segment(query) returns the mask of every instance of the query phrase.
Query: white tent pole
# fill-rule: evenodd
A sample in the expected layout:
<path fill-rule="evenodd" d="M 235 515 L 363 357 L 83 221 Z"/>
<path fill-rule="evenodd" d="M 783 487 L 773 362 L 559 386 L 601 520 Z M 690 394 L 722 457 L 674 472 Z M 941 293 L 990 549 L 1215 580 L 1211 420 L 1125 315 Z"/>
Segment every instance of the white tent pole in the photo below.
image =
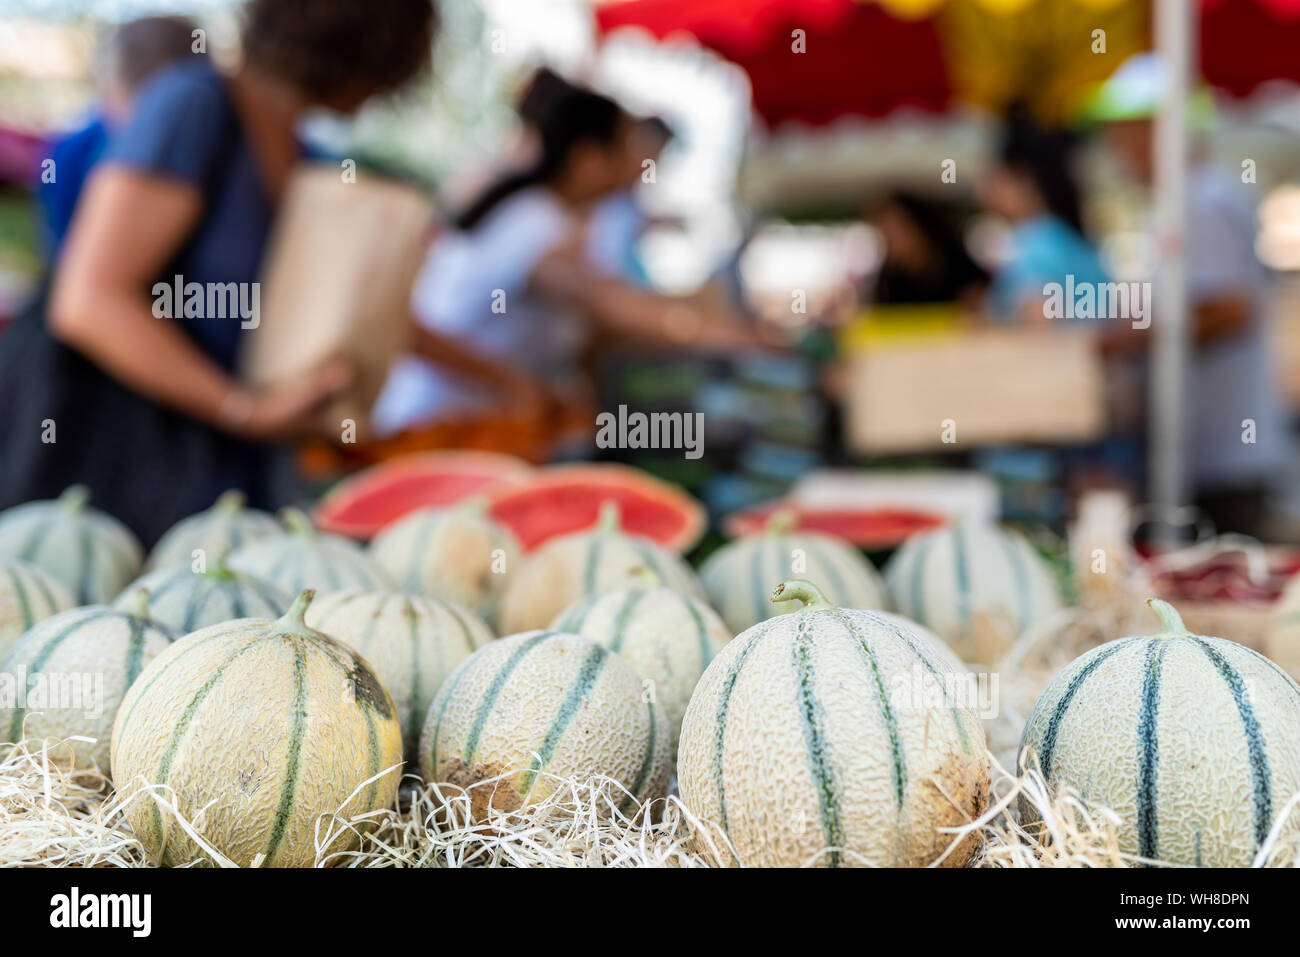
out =
<path fill-rule="evenodd" d="M 1185 253 L 1189 141 L 1187 120 L 1189 89 L 1195 75 L 1195 13 L 1200 5 L 1186 0 L 1157 0 L 1155 12 L 1155 42 L 1168 76 L 1165 99 L 1156 116 L 1154 143 L 1154 195 L 1157 268 L 1153 323 L 1154 341 L 1151 390 L 1150 441 L 1151 492 L 1158 505 L 1173 506 L 1185 504 L 1189 493 L 1186 470 L 1187 451 L 1184 447 L 1184 401 L 1190 345 L 1190 322 Z"/>

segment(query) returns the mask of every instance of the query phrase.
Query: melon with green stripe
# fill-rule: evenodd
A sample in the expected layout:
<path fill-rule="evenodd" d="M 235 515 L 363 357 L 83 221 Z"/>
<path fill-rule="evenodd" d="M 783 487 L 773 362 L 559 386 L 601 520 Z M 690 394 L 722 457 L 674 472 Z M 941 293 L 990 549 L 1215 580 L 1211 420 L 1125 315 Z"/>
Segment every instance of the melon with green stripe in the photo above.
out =
<path fill-rule="evenodd" d="M 18 559 L 39 567 L 66 587 L 77 605 L 106 604 L 116 597 L 141 568 L 143 553 L 138 540 L 124 525 L 105 513 L 88 507 L 89 493 L 85 486 L 72 486 L 56 500 L 31 502 L 0 512 L 0 558 Z"/>
<path fill-rule="evenodd" d="M 165 568 L 193 562 L 198 551 L 209 561 L 253 541 L 273 536 L 282 532 L 282 527 L 270 513 L 246 507 L 246 496 L 238 490 L 230 490 L 221 495 L 211 508 L 181 520 L 166 532 L 150 552 L 146 568 Z"/>
<path fill-rule="evenodd" d="M 591 529 L 553 538 L 526 557 L 521 567 L 512 575 L 503 600 L 500 631 L 505 634 L 544 628 L 562 611 L 584 596 L 595 594 L 633 581 L 639 570 L 646 569 L 655 574 L 665 587 L 702 599 L 705 595 L 698 579 L 688 565 L 679 556 L 650 540 L 621 532 L 618 503 L 608 501 L 602 504 L 597 524 Z"/>
<path fill-rule="evenodd" d="M 1177 866 L 1250 866 L 1286 805 L 1300 787 L 1300 687 L 1272 661 L 1233 641 L 1188 633 L 1176 611 L 1164 601 L 1150 601 L 1165 628 L 1157 635 L 1112 640 L 1078 657 L 1054 677 L 1029 714 L 1021 742 L 1041 769 L 1053 794 L 1068 786 L 1092 804 L 1111 808 L 1122 820 L 1117 834 L 1121 853 Z M 1300 818 L 1293 810 L 1277 839 L 1285 843 L 1300 836 Z M 1034 808 L 1022 800 L 1022 818 L 1036 820 Z"/>
<path fill-rule="evenodd" d="M 560 781 L 614 779 L 625 791 L 616 792 L 622 812 L 632 815 L 641 804 L 665 796 L 670 770 L 670 743 L 662 711 L 652 696 L 643 693 L 640 679 L 623 659 L 587 638 L 556 631 L 532 631 L 494 641 L 472 654 L 447 680 L 430 708 L 419 743 L 421 772 L 426 780 L 468 791 L 474 818 L 483 820 L 491 810 L 510 811 L 537 802 L 554 791 Z"/>
<path fill-rule="evenodd" d="M 8 740 L 60 742 L 52 751 L 56 758 L 80 768 L 97 768 L 106 775 L 110 773 L 110 743 L 114 718 L 126 692 L 148 664 L 172 645 L 175 633 L 149 618 L 148 593 L 139 589 L 119 609 L 102 606 L 78 607 L 46 619 L 25 634 L 0 665 L 0 672 L 9 675 L 15 689 L 25 674 L 26 694 L 10 707 L 0 706 L 0 726 L 6 730 Z M 71 736 L 85 736 L 91 741 L 68 741 Z"/>
<path fill-rule="evenodd" d="M 429 706 L 445 679 L 469 654 L 495 638 L 488 626 L 468 608 L 451 602 L 394 593 L 353 590 L 324 597 L 314 602 L 307 614 L 307 624 L 354 647 L 370 663 L 393 698 L 403 735 L 405 753 L 413 769 L 416 764 L 416 747 Z"/>
<path fill-rule="evenodd" d="M 991 523 L 961 519 L 953 524 L 908 538 L 886 567 L 885 576 L 894 610 L 932 630 L 949 643 L 964 661 L 995 664 L 1023 632 L 1050 619 L 1062 606 L 1054 573 L 1031 544 L 1022 536 Z"/>
<path fill-rule="evenodd" d="M 238 865 L 298 867 L 316 864 L 316 825 L 322 814 L 350 820 L 394 804 L 402 765 L 401 730 L 392 700 L 369 664 L 350 647 L 308 627 L 303 618 L 314 594 L 306 589 L 281 619 L 242 619 L 209 627 L 181 638 L 148 666 L 124 699 L 113 728 L 112 755 L 117 790 L 126 794 L 148 784 L 174 808 L 218 854 Z M 215 862 L 185 830 L 170 809 L 145 797 L 129 803 L 126 815 L 134 833 L 154 860 L 163 865 Z M 321 822 L 321 835 L 331 829 L 337 836 L 323 851 L 322 858 L 356 846 L 356 831 Z"/>
<path fill-rule="evenodd" d="M 487 515 L 487 499 L 478 498 L 447 508 L 422 508 L 387 526 L 371 543 L 369 552 L 394 583 L 407 592 L 464 604 L 491 623 L 496 621 L 501 597 L 522 553 L 513 533 Z"/>
<path fill-rule="evenodd" d="M 291 603 L 291 598 L 273 585 L 245 573 L 233 571 L 226 566 L 223 556 L 217 554 L 210 559 L 211 564 L 198 571 L 188 562 L 179 566 L 156 569 L 143 576 L 126 589 L 117 604 L 120 608 L 139 587 L 150 593 L 150 617 L 182 635 L 210 625 L 241 618 L 276 618 L 285 612 Z"/>
<path fill-rule="evenodd" d="M 355 588 L 382 590 L 390 586 L 387 575 L 359 545 L 342 537 L 317 531 L 306 514 L 297 509 L 287 508 L 280 513 L 288 532 L 261 539 L 238 548 L 228 556 L 227 565 L 233 570 L 243 572 L 268 582 L 291 596 L 309 588 L 323 594 Z"/>
<path fill-rule="evenodd" d="M 47 573 L 28 563 L 16 560 L 0 560 L 0 661 L 23 635 L 38 622 L 73 606 L 71 597 L 65 587 Z"/>
<path fill-rule="evenodd" d="M 989 767 L 982 723 L 970 707 L 967 678 L 939 640 L 911 622 L 889 613 L 835 607 L 810 581 L 791 580 L 776 587 L 772 601 L 802 600 L 802 609 L 758 623 L 731 641 L 709 666 L 691 698 L 683 722 L 678 755 L 678 777 L 683 800 L 693 813 L 717 828 L 730 840 L 731 851 L 720 851 L 720 864 L 748 866 L 963 865 L 978 846 L 975 835 L 958 842 L 943 830 L 976 820 L 988 804 Z"/>
<path fill-rule="evenodd" d="M 886 586 L 873 566 L 855 547 L 831 535 L 812 531 L 793 531 L 798 515 L 784 510 L 774 513 L 761 533 L 736 539 L 714 552 L 701 567 L 700 576 L 710 601 L 735 634 L 759 622 L 797 609 L 797 602 L 770 602 L 772 582 L 790 578 L 804 578 L 822 583 L 827 598 L 838 606 L 881 610 L 887 606 Z"/>
<path fill-rule="evenodd" d="M 642 582 L 585 597 L 561 614 L 550 628 L 585 636 L 625 659 L 663 710 L 672 752 L 674 756 L 682 717 L 694 687 L 711 660 L 733 636 L 714 610 L 699 599 L 660 586 L 653 573 L 646 572 Z"/>

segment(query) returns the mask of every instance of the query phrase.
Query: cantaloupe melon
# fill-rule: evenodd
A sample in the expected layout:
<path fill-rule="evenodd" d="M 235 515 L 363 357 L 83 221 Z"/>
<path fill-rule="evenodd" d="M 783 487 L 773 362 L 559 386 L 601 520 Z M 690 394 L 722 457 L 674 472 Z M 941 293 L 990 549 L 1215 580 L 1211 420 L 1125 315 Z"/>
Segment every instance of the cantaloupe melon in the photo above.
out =
<path fill-rule="evenodd" d="M 149 616 L 181 635 L 212 625 L 239 618 L 276 618 L 285 612 L 291 604 L 291 598 L 273 585 L 247 574 L 230 570 L 221 555 L 214 555 L 209 566 L 197 572 L 190 563 L 156 569 L 143 576 L 127 588 L 117 602 L 119 608 L 129 601 L 136 590 L 143 588 L 150 594 Z"/>
<path fill-rule="evenodd" d="M 429 706 L 448 674 L 471 653 L 495 638 L 488 626 L 469 609 L 455 603 L 395 593 L 354 590 L 323 597 L 310 606 L 306 619 L 309 625 L 348 644 L 364 656 L 392 696 L 403 734 L 405 752 L 414 769 L 418 741 Z"/>
<path fill-rule="evenodd" d="M 0 685 L 7 685 L 0 696 L 0 727 L 10 740 L 61 742 L 76 734 L 93 740 L 63 743 L 51 752 L 55 759 L 110 774 L 110 740 L 115 715 L 130 686 L 152 660 L 169 648 L 176 635 L 148 617 L 148 593 L 137 590 L 120 610 L 101 606 L 78 607 L 46 619 L 25 634 L 0 665 Z"/>
<path fill-rule="evenodd" d="M 661 708 L 642 691 L 640 680 L 624 660 L 588 639 L 560 632 L 534 631 L 494 641 L 474 653 L 447 679 L 429 711 L 419 745 L 421 773 L 426 780 L 468 790 L 474 815 L 480 819 L 492 808 L 507 811 L 535 802 L 553 791 L 556 778 L 592 779 L 602 775 L 617 780 L 629 793 L 621 803 L 625 813 L 634 813 L 639 804 L 665 795 L 670 771 L 669 742 Z"/>
<path fill-rule="evenodd" d="M 1041 694 L 1027 721 L 1020 746 L 1029 749 L 1053 792 L 1069 786 L 1091 803 L 1111 808 L 1121 817 L 1118 839 L 1122 853 L 1176 865 L 1249 866 L 1286 802 L 1300 789 L 1300 688 L 1274 663 L 1236 642 L 1188 633 L 1176 611 L 1164 601 L 1151 601 L 1165 628 L 1157 635 L 1116 639 L 1093 649 L 1068 664 Z M 1300 819 L 1293 813 L 1281 834 L 1284 841 L 1300 833 Z M 1033 821 L 1034 808 L 1022 802 L 1022 816 Z"/>
<path fill-rule="evenodd" d="M 580 598 L 630 582 L 639 569 L 648 569 L 656 575 L 664 586 L 701 599 L 705 597 L 701 585 L 691 569 L 679 556 L 647 539 L 625 534 L 620 530 L 618 506 L 609 501 L 602 507 L 600 520 L 594 528 L 553 538 L 527 557 L 520 568 L 512 575 L 504 596 L 499 631 L 504 634 L 544 628 L 562 611 Z"/>
<path fill-rule="evenodd" d="M 316 531 L 307 515 L 296 509 L 284 509 L 280 515 L 290 532 L 254 541 L 233 551 L 227 558 L 228 567 L 268 582 L 288 594 L 297 594 L 307 588 L 325 594 L 356 588 L 382 590 L 391 586 L 387 576 L 359 545 L 345 538 Z"/>
<path fill-rule="evenodd" d="M 126 817 L 146 850 L 161 864 L 211 863 L 197 843 L 184 832 L 173 815 L 140 789 L 147 784 L 166 797 L 214 849 L 238 865 L 310 866 L 315 859 L 316 825 L 320 815 L 340 812 L 346 819 L 390 806 L 395 801 L 402 762 L 400 727 L 392 700 L 371 667 L 353 649 L 306 626 L 303 617 L 314 594 L 307 589 L 280 620 L 244 619 L 205 628 L 180 639 L 146 669 L 124 699 L 113 729 L 112 757 L 118 793 L 133 794 Z M 325 850 L 330 853 L 355 845 L 355 835 L 348 830 Z"/>
<path fill-rule="evenodd" d="M 78 605 L 101 604 L 112 601 L 141 568 L 143 553 L 139 542 L 127 528 L 109 515 L 88 507 L 89 492 L 82 486 L 72 486 L 56 500 L 31 502 L 0 512 L 0 558 L 19 559 L 39 567 L 65 586 Z"/>
<path fill-rule="evenodd" d="M 196 551 L 202 552 L 208 562 L 250 542 L 279 534 L 284 530 L 271 514 L 246 507 L 246 496 L 237 489 L 222 494 L 211 508 L 181 520 L 163 535 L 148 556 L 146 568 L 164 568 L 193 563 Z"/>
<path fill-rule="evenodd" d="M 725 646 L 698 683 L 684 717 L 678 755 L 680 795 L 692 812 L 723 831 L 733 846 L 720 863 L 750 866 L 854 865 L 919 866 L 937 862 L 954 841 L 940 830 L 976 820 L 988 804 L 989 772 L 984 733 L 952 655 L 927 631 L 894 614 L 834 607 L 810 582 L 795 580 L 778 585 L 771 600 L 801 600 L 803 609 L 758 623 Z M 945 867 L 965 864 L 978 844 L 972 835 L 941 859 Z"/>
<path fill-rule="evenodd" d="M 797 609 L 797 602 L 772 603 L 769 599 L 773 582 L 791 578 L 804 578 L 824 583 L 826 596 L 836 606 L 884 610 L 888 602 L 884 582 L 869 561 L 856 548 L 832 536 L 813 531 L 791 529 L 798 516 L 789 511 L 775 512 L 762 533 L 734 540 L 713 553 L 699 571 L 707 596 L 734 634 L 762 620 Z"/>
<path fill-rule="evenodd" d="M 520 561 L 522 552 L 512 533 L 486 515 L 487 500 L 479 498 L 448 508 L 416 510 L 380 532 L 370 545 L 370 554 L 398 587 L 408 593 L 456 602 L 468 606 L 487 621 L 495 624 L 500 602 L 511 573 Z"/>
<path fill-rule="evenodd" d="M 16 560 L 0 560 L 0 662 L 4 658 L 25 632 L 42 620 L 72 607 L 72 599 L 65 587 L 47 573 L 28 563 Z"/>
<path fill-rule="evenodd" d="M 912 537 L 899 549 L 884 571 L 894 610 L 936 632 L 967 662 L 995 664 L 1021 634 L 1048 619 L 1062 608 L 1057 582 L 1050 568 L 1027 540 L 992 523 L 964 520 Z"/>
<path fill-rule="evenodd" d="M 647 573 L 645 582 L 587 596 L 559 615 L 550 628 L 581 635 L 617 653 L 631 665 L 648 693 L 661 705 L 667 722 L 671 751 L 674 755 L 682 718 L 694 687 L 712 659 L 733 635 L 709 605 L 696 598 L 662 587 L 651 573 Z"/>

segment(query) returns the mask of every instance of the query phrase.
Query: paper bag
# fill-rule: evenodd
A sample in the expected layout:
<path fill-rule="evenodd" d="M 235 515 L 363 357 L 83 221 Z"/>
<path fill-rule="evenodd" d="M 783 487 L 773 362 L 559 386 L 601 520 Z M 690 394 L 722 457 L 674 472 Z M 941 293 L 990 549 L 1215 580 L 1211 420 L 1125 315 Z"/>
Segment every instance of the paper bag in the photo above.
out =
<path fill-rule="evenodd" d="M 336 355 L 350 359 L 356 368 L 353 385 L 330 412 L 340 421 L 354 420 L 359 438 L 368 434 L 368 415 L 387 377 L 389 366 L 404 348 L 409 335 L 411 289 L 424 255 L 434 208 L 426 196 L 413 186 L 359 173 L 355 182 L 345 182 L 336 166 L 306 165 L 293 173 L 271 237 L 262 280 L 260 325 L 248 333 L 241 359 L 243 378 L 255 387 L 291 380 Z"/>

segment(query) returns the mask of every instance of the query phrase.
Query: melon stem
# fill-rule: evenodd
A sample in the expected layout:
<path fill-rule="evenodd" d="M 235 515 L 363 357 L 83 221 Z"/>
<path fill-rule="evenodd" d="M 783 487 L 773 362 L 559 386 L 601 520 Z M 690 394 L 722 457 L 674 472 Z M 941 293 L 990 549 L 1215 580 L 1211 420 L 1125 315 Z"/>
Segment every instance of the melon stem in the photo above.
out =
<path fill-rule="evenodd" d="M 304 634 L 312 631 L 305 621 L 305 614 L 316 594 L 315 589 L 304 589 L 295 599 L 290 607 L 278 621 L 277 624 L 283 632 Z"/>
<path fill-rule="evenodd" d="M 602 533 L 619 531 L 621 525 L 621 510 L 618 503 L 613 500 L 606 500 L 601 502 L 596 527 L 597 531 Z"/>
<path fill-rule="evenodd" d="M 463 499 L 456 507 L 463 515 L 479 517 L 486 516 L 490 505 L 490 500 L 487 495 L 477 494 Z"/>
<path fill-rule="evenodd" d="M 279 512 L 280 521 L 293 533 L 303 537 L 312 537 L 315 533 L 315 529 L 309 517 L 300 509 L 292 507 L 286 507 Z"/>
<path fill-rule="evenodd" d="M 230 489 L 220 495 L 213 507 L 215 511 L 226 513 L 234 513 L 240 511 L 246 503 L 246 495 L 239 489 Z"/>
<path fill-rule="evenodd" d="M 795 508 L 777 508 L 768 518 L 764 525 L 763 531 L 765 535 L 780 536 L 792 531 L 798 526 L 799 517 Z"/>
<path fill-rule="evenodd" d="M 147 618 L 150 594 L 147 588 L 139 588 L 132 592 L 123 602 L 120 610 L 131 617 L 139 619 Z"/>
<path fill-rule="evenodd" d="M 1148 600 L 1148 604 L 1156 614 L 1164 627 L 1161 634 L 1187 634 L 1188 631 L 1177 610 L 1168 602 L 1153 598 Z"/>
<path fill-rule="evenodd" d="M 85 485 L 76 484 L 67 488 L 59 497 L 57 501 L 62 508 L 69 512 L 76 513 L 82 511 L 87 504 L 90 496 L 89 490 Z"/>
<path fill-rule="evenodd" d="M 817 586 L 807 580 L 799 579 L 792 579 L 782 583 L 775 588 L 771 596 L 771 602 L 775 603 L 792 600 L 797 600 L 803 602 L 803 610 L 822 611 L 835 609 L 836 605 L 830 602 Z"/>
<path fill-rule="evenodd" d="M 644 565 L 638 565 L 628 570 L 628 578 L 634 585 L 652 588 L 658 588 L 663 586 L 662 577 L 653 569 Z"/>
<path fill-rule="evenodd" d="M 205 570 L 204 574 L 209 577 L 214 578 L 229 579 L 234 577 L 234 573 L 229 568 L 227 564 L 227 560 L 231 550 L 228 548 L 219 552 Z"/>

